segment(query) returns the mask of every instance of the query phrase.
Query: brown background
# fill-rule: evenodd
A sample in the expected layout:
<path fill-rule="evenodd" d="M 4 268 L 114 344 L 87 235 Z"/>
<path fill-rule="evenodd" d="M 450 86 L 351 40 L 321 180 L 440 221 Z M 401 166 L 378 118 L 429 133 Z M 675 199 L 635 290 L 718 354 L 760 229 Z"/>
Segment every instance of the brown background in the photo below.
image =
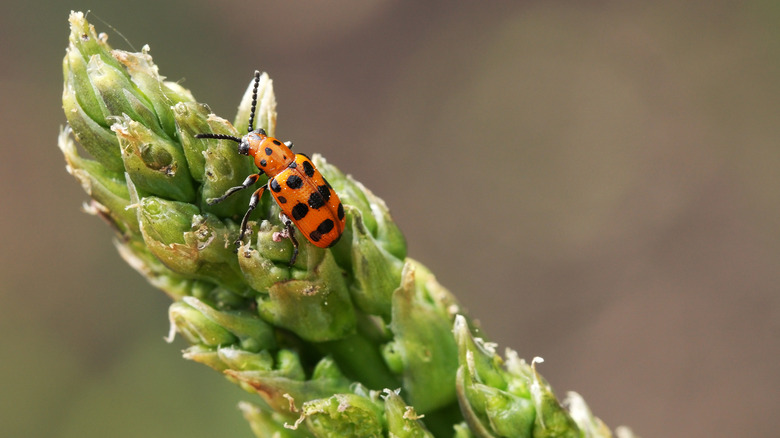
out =
<path fill-rule="evenodd" d="M 0 274 L 0 428 L 5 436 L 96 437 L 178 436 L 183 437 L 252 436 L 234 405 L 251 397 L 206 368 L 180 359 L 181 342 L 165 345 L 167 299 L 122 262 L 111 244 L 111 232 L 99 221 L 78 211 L 85 196 L 66 170 L 55 139 L 64 119 L 60 108 L 61 62 L 68 36 L 67 15 L 70 9 L 93 9 L 90 19 L 117 49 L 130 47 L 98 17 L 118 28 L 138 50 L 148 42 L 163 75 L 180 82 L 216 112 L 230 119 L 254 68 L 266 70 L 274 80 L 279 106 L 278 135 L 304 152 L 319 152 L 385 198 L 409 240 L 410 255 L 428 265 L 502 346 L 514 347 L 523 358 L 544 357 L 541 370 L 560 394 L 576 389 L 609 425 L 629 424 L 641 436 L 776 436 L 778 427 L 780 305 L 780 203 L 780 7 L 776 1 L 659 1 L 650 3 L 609 1 L 447 2 L 332 1 L 324 2 L 161 1 L 44 3 L 40 1 L 6 3 L 0 16 L 0 43 L 2 239 Z"/>

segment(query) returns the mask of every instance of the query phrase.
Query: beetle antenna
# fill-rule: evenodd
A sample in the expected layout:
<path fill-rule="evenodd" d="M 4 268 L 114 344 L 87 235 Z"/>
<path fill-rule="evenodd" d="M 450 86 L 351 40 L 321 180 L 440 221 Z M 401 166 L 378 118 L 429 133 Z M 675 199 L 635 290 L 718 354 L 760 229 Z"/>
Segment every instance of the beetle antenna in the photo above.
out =
<path fill-rule="evenodd" d="M 198 134 L 194 135 L 195 138 L 204 139 L 212 139 L 231 140 L 236 142 L 240 144 L 242 140 L 239 138 L 231 135 L 219 134 L 204 133 L 202 134 Z"/>
<path fill-rule="evenodd" d="M 254 129 L 254 118 L 256 109 L 257 97 L 258 90 L 260 78 L 260 73 L 257 69 L 254 74 L 254 85 L 253 89 L 251 109 L 248 126 L 248 132 L 251 133 Z"/>

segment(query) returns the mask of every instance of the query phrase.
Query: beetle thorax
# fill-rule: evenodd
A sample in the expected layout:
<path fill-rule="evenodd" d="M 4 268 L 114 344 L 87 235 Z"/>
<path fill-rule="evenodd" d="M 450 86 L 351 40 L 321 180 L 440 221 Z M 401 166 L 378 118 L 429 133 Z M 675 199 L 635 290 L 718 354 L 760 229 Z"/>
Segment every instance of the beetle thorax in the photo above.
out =
<path fill-rule="evenodd" d="M 278 140 L 272 137 L 268 137 L 260 133 L 253 132 L 248 134 L 245 138 L 249 144 L 249 155 L 253 156 L 256 166 L 270 176 L 274 176 L 288 167 L 288 165 L 294 161 L 295 155 L 288 147 Z"/>

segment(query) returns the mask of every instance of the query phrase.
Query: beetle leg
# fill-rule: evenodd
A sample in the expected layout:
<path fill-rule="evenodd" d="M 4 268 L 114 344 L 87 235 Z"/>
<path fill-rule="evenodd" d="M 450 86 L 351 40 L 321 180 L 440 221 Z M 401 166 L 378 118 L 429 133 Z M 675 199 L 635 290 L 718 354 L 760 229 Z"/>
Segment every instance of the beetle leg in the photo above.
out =
<path fill-rule="evenodd" d="M 210 198 L 206 200 L 208 205 L 214 205 L 225 200 L 229 196 L 239 191 L 249 187 L 257 182 L 260 176 L 264 172 L 260 172 L 255 174 L 249 175 L 241 185 L 233 187 L 229 189 L 221 196 L 217 198 Z"/>
<path fill-rule="evenodd" d="M 248 220 L 251 213 L 257 206 L 261 198 L 266 187 L 265 184 L 254 192 L 250 198 L 249 207 L 242 219 L 241 224 L 239 238 L 235 242 L 237 249 L 241 244 L 245 234 L 247 230 Z"/>

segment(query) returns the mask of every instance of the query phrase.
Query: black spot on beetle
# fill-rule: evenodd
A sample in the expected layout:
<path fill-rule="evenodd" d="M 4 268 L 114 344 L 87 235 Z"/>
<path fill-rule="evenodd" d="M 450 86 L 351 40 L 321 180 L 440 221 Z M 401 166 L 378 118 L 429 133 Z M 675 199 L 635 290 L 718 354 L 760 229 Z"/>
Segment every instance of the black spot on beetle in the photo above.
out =
<path fill-rule="evenodd" d="M 309 235 L 311 241 L 316 242 L 321 240 L 322 236 L 333 230 L 334 226 L 335 226 L 334 222 L 330 219 L 324 219 L 319 225 L 316 230 L 312 231 Z M 332 242 L 330 246 L 336 242 Z M 338 237 L 335 239 L 338 240 Z"/>
<path fill-rule="evenodd" d="M 325 234 L 329 232 L 333 229 L 335 224 L 334 223 L 331 219 L 325 219 L 318 226 L 316 231 L 320 232 L 321 234 Z"/>
<path fill-rule="evenodd" d="M 326 202 L 330 199 L 330 190 L 327 185 L 320 185 L 322 186 L 318 186 L 318 191 L 319 193 L 322 197 L 325 203 Z"/>
<path fill-rule="evenodd" d="M 339 220 L 343 220 L 345 215 L 344 210 L 342 203 L 339 203 L 337 210 L 337 215 Z"/>
<path fill-rule="evenodd" d="M 299 202 L 293 207 L 291 211 L 293 219 L 297 221 L 303 219 L 307 214 L 309 210 L 308 206 L 304 204 Z"/>
<path fill-rule="evenodd" d="M 288 166 L 288 168 L 294 169 L 297 168 L 297 163 L 294 161 L 292 161 Z"/>
<path fill-rule="evenodd" d="M 273 151 L 270 147 L 266 147 L 264 150 L 265 154 L 269 156 L 273 153 Z"/>
<path fill-rule="evenodd" d="M 319 192 L 312 192 L 308 200 L 308 204 L 311 208 L 315 209 L 318 209 L 325 205 L 325 201 Z"/>
<path fill-rule="evenodd" d="M 304 173 L 309 177 L 312 178 L 315 172 L 315 169 L 312 164 L 308 161 L 304 161 L 303 164 Z"/>
<path fill-rule="evenodd" d="M 295 175 L 291 175 L 287 178 L 286 183 L 286 185 L 291 189 L 298 189 L 302 186 L 303 182 L 303 181 L 299 176 Z"/>
<path fill-rule="evenodd" d="M 282 204 L 286 204 L 287 202 L 287 201 L 286 197 L 280 195 L 280 196 L 277 197 L 278 202 Z"/>
<path fill-rule="evenodd" d="M 261 167 L 265 167 L 267 165 L 267 161 L 264 159 L 263 158 L 260 162 Z"/>
<path fill-rule="evenodd" d="M 275 145 L 280 146 L 281 144 L 281 142 L 279 140 L 275 139 L 274 138 L 273 142 Z"/>
<path fill-rule="evenodd" d="M 271 178 L 269 185 L 272 191 L 279 193 L 282 189 L 278 181 L 274 178 L 272 180 Z"/>

